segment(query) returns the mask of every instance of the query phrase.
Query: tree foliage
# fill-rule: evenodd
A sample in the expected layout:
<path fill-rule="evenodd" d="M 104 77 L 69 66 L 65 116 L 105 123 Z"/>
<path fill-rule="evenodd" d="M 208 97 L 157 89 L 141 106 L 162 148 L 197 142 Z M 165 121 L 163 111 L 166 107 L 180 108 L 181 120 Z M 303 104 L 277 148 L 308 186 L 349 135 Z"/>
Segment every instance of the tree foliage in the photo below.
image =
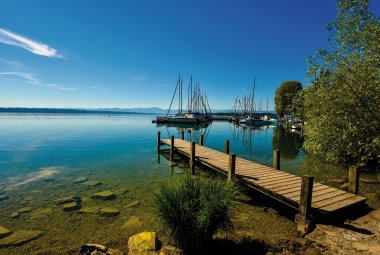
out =
<path fill-rule="evenodd" d="M 282 116 L 286 114 L 291 114 L 292 109 L 292 105 L 293 99 L 302 88 L 302 84 L 300 82 L 292 80 L 293 81 L 286 81 L 281 84 L 277 89 L 275 93 L 275 110 L 278 115 Z"/>
<path fill-rule="evenodd" d="M 331 33 L 329 40 L 331 47 L 327 50 L 320 50 L 308 60 L 308 76 L 311 80 L 311 84 L 303 95 L 304 111 L 306 122 L 304 133 L 305 137 L 304 147 L 306 151 L 325 156 L 329 160 L 335 162 L 343 162 L 360 165 L 365 165 L 372 162 L 380 162 L 380 23 L 379 19 L 372 14 L 368 8 L 368 0 L 337 0 L 338 13 L 335 21 L 326 27 Z"/>

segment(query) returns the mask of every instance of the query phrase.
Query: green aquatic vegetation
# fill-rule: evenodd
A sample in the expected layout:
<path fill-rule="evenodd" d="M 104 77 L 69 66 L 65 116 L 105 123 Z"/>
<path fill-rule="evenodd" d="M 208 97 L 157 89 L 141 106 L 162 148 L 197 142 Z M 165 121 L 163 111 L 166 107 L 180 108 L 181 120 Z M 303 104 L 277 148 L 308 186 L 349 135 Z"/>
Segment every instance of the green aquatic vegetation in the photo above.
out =
<path fill-rule="evenodd" d="M 219 178 L 203 178 L 186 175 L 173 182 L 162 183 L 155 195 L 155 207 L 163 228 L 168 233 L 178 246 L 188 253 L 193 253 L 200 249 L 205 243 L 211 240 L 214 233 L 220 229 L 227 229 L 232 227 L 231 216 L 231 209 L 238 194 L 238 190 L 235 184 Z"/>

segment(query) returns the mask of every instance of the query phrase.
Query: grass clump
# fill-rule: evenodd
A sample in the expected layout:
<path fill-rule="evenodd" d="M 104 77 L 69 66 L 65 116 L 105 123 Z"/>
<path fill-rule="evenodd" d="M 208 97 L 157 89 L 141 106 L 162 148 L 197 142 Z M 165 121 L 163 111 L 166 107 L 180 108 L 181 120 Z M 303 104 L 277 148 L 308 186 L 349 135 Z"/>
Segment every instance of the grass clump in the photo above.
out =
<path fill-rule="evenodd" d="M 236 199 L 238 192 L 236 185 L 223 179 L 215 178 L 203 178 L 187 175 L 173 182 L 162 184 L 159 188 L 155 195 L 155 200 L 156 210 L 164 230 L 170 235 L 172 239 L 176 242 L 177 246 L 187 253 L 195 253 L 207 242 L 211 240 L 214 233 L 220 229 L 227 229 L 232 226 L 230 209 Z"/>

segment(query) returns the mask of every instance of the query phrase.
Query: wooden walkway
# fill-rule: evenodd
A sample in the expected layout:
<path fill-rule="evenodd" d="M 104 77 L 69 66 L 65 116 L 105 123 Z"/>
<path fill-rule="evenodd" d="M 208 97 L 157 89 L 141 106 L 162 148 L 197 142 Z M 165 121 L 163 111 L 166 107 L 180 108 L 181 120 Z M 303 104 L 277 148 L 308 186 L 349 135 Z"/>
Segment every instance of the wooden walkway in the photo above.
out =
<path fill-rule="evenodd" d="M 235 177 L 240 179 L 246 185 L 294 208 L 298 209 L 300 203 L 301 181 L 301 177 L 265 166 L 240 158 L 236 157 L 236 162 Z M 366 200 L 366 198 L 318 183 L 314 182 L 312 194 L 312 209 L 323 214 L 328 214 L 344 208 L 346 208 Z M 197 144 L 195 150 L 195 161 L 199 163 L 207 166 L 222 173 L 227 174 L 229 165 L 229 155 L 225 153 L 208 148 Z M 174 139 L 174 145 L 175 151 L 190 158 L 190 149 L 191 143 L 181 139 Z M 159 140 L 162 145 L 166 145 L 170 146 L 170 139 Z"/>

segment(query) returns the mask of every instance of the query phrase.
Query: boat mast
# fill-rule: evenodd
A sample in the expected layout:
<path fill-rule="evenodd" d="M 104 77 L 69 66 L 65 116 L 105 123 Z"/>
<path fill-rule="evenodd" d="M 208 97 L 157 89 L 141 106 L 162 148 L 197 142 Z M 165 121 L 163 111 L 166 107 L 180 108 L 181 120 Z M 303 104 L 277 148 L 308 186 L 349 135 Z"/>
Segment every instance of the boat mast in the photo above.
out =
<path fill-rule="evenodd" d="M 253 93 L 252 91 L 253 95 L 253 99 L 252 104 L 254 114 L 256 110 L 254 106 L 255 104 L 255 97 L 254 96 L 256 84 L 256 77 L 254 80 Z"/>
<path fill-rule="evenodd" d="M 178 101 L 178 114 L 182 113 L 181 112 L 181 79 L 180 74 L 178 79 L 179 85 L 179 89 L 178 98 L 179 96 Z"/>
<path fill-rule="evenodd" d="M 193 92 L 192 81 L 192 77 L 191 75 L 190 84 L 190 91 L 191 97 L 190 95 L 191 100 L 190 105 L 191 111 L 192 113 L 194 109 L 193 108 Z"/>

